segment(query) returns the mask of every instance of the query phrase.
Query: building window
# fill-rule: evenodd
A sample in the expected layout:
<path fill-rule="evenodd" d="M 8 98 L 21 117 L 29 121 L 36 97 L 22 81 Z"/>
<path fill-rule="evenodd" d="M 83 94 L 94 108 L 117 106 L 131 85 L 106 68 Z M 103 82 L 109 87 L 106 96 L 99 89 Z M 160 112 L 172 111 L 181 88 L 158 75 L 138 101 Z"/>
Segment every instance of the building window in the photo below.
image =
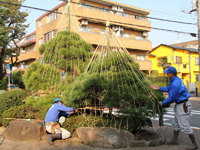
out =
<path fill-rule="evenodd" d="M 55 12 L 48 15 L 47 18 L 47 23 L 48 23 L 56 19 L 58 19 L 58 10 L 55 11 Z"/>
<path fill-rule="evenodd" d="M 40 57 L 39 60 L 40 63 L 43 64 L 43 57 Z"/>
<path fill-rule="evenodd" d="M 136 61 L 145 61 L 145 55 L 136 55 Z"/>
<path fill-rule="evenodd" d="M 129 14 L 128 13 L 124 13 L 123 16 L 128 17 L 129 17 Z"/>
<path fill-rule="evenodd" d="M 187 68 L 187 64 L 183 64 L 183 68 Z"/>
<path fill-rule="evenodd" d="M 35 51 L 36 50 L 35 46 L 32 46 L 32 51 Z"/>
<path fill-rule="evenodd" d="M 105 31 L 105 29 L 100 29 L 100 34 L 103 35 L 104 35 Z"/>
<path fill-rule="evenodd" d="M 165 63 L 167 63 L 167 58 L 160 58 L 162 59 L 158 59 L 158 66 L 161 66 Z"/>
<path fill-rule="evenodd" d="M 55 34 L 56 36 L 57 30 L 54 30 L 49 32 L 45 34 L 44 35 L 45 43 L 49 41 L 53 38 L 54 38 Z"/>
<path fill-rule="evenodd" d="M 199 82 L 199 75 L 197 73 L 196 78 L 196 82 Z"/>
<path fill-rule="evenodd" d="M 103 12 L 107 12 L 107 13 L 111 11 L 107 10 L 109 9 L 103 8 L 98 9 Z"/>
<path fill-rule="evenodd" d="M 79 31 L 84 32 L 93 32 L 93 27 L 84 26 L 80 26 L 79 29 Z"/>
<path fill-rule="evenodd" d="M 145 37 L 140 35 L 136 35 L 136 40 L 145 40 Z"/>
<path fill-rule="evenodd" d="M 135 19 L 141 20 L 145 20 L 145 18 L 146 17 L 137 15 L 136 14 Z"/>
<path fill-rule="evenodd" d="M 84 8 L 93 9 L 93 5 L 92 4 L 84 3 L 80 2 L 82 3 L 79 3 L 79 8 Z"/>
<path fill-rule="evenodd" d="M 43 38 L 40 38 L 39 41 L 39 47 L 42 43 L 43 45 Z"/>
<path fill-rule="evenodd" d="M 195 58 L 195 65 L 199 65 L 199 58 Z"/>
<path fill-rule="evenodd" d="M 28 48 L 27 47 L 26 52 L 29 52 L 30 50 L 30 48 Z"/>
<path fill-rule="evenodd" d="M 130 34 L 128 33 L 121 32 L 121 37 L 126 38 L 130 38 Z"/>
<path fill-rule="evenodd" d="M 42 18 L 39 22 L 39 27 L 43 26 L 43 20 Z"/>
<path fill-rule="evenodd" d="M 176 64 L 182 64 L 182 57 L 178 56 L 176 56 Z"/>

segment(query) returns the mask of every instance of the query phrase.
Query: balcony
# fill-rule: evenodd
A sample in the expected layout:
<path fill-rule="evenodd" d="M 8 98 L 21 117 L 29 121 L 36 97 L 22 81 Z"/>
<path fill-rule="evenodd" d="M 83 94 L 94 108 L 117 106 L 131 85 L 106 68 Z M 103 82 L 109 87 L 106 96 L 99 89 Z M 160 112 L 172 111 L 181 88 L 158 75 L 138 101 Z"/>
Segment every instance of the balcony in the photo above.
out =
<path fill-rule="evenodd" d="M 136 61 L 139 65 L 140 66 L 140 70 L 152 70 L 152 61 L 148 60 L 144 61 Z"/>
<path fill-rule="evenodd" d="M 146 40 L 138 40 L 131 38 L 126 38 L 118 37 L 121 42 L 121 44 L 122 42 L 124 47 L 125 45 L 126 49 L 133 49 L 142 50 L 146 50 L 150 51 L 152 48 L 152 43 Z M 81 37 L 87 41 L 88 42 L 94 45 L 98 45 L 101 40 L 103 37 L 103 35 L 99 33 L 91 31 L 91 32 L 80 31 L 79 33 Z M 111 46 L 115 46 L 117 45 L 111 42 Z"/>
<path fill-rule="evenodd" d="M 36 35 L 32 35 L 30 36 L 29 36 L 21 40 L 21 41 L 17 43 L 18 47 L 24 47 L 28 45 L 30 45 L 36 43 Z"/>
<path fill-rule="evenodd" d="M 36 59 L 36 51 L 29 51 L 31 52 L 27 52 L 22 54 L 18 56 L 18 61 L 16 62 L 19 62 L 27 60 Z"/>
<path fill-rule="evenodd" d="M 78 14 L 77 12 L 78 17 L 80 17 L 84 19 L 97 19 L 99 21 L 103 21 L 104 19 L 105 23 L 108 19 L 111 23 L 113 22 L 117 23 L 119 25 L 142 31 L 151 31 L 151 23 L 148 21 L 146 21 L 140 17 L 133 16 L 131 15 L 127 15 L 127 14 L 123 12 L 119 13 L 118 12 L 114 13 L 113 11 L 101 11 L 101 9 L 97 8 L 92 8 L 94 7 L 89 8 L 81 7 L 78 10 Z M 84 13 L 84 17 L 83 15 Z"/>

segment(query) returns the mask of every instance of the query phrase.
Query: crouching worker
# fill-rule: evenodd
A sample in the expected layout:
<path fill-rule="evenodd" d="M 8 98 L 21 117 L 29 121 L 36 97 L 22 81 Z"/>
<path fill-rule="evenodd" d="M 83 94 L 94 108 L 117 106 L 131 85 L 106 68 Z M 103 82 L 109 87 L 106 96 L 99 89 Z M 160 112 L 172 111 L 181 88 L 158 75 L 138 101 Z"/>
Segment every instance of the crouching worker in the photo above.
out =
<path fill-rule="evenodd" d="M 60 123 L 59 122 L 59 117 L 61 116 L 65 116 L 71 114 L 75 112 L 74 108 L 66 107 L 64 106 L 62 101 L 58 98 L 56 98 L 55 100 L 54 98 L 53 105 L 51 107 L 48 111 L 46 115 L 45 122 L 46 131 L 52 134 L 48 134 L 47 136 L 49 144 L 51 145 L 55 144 L 53 142 L 53 140 L 60 139 L 65 139 L 70 137 L 71 135 L 71 133 L 65 129 L 60 127 L 60 124 L 64 123 L 63 119 L 64 118 L 60 119 L 60 122 L 62 119 L 62 122 Z"/>

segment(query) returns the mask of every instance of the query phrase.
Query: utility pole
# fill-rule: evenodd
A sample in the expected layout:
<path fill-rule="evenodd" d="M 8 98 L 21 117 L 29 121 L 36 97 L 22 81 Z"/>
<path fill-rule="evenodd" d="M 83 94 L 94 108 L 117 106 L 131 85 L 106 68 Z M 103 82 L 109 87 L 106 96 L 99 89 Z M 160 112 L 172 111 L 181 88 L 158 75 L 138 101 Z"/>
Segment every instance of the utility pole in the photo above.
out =
<path fill-rule="evenodd" d="M 200 1 L 200 0 L 197 0 L 197 6 L 198 20 L 198 53 L 200 57 Z M 200 58 L 199 59 L 199 92 L 200 90 Z"/>

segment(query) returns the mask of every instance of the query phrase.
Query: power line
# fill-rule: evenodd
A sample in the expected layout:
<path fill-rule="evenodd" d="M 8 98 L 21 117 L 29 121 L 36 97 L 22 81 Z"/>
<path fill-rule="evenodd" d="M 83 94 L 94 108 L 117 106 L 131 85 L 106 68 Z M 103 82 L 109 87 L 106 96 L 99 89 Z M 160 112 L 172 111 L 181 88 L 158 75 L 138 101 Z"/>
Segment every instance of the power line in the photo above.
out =
<path fill-rule="evenodd" d="M 128 23 L 124 23 L 115 21 L 109 21 L 111 22 L 121 24 L 134 26 L 146 28 L 160 30 L 164 31 L 173 32 L 179 33 L 193 35 L 191 36 L 196 36 L 196 33 L 194 33 L 179 31 L 174 30 L 159 28 L 155 27 L 151 27 L 140 25 Z M 93 19 L 101 21 L 106 21 L 104 22 L 108 21 L 106 20 L 96 18 L 88 17 L 77 15 L 75 16 L 79 17 L 83 17 L 85 19 Z"/>
<path fill-rule="evenodd" d="M 155 27 L 151 27 L 139 25 L 127 23 L 114 21 L 111 21 L 111 22 L 123 24 L 128 25 L 136 26 L 140 27 L 153 29 L 165 31 L 172 32 L 187 34 L 194 36 L 196 36 L 196 33 L 192 33 L 180 31 L 172 30 L 168 29 L 164 29 Z M 0 1 L 0 3 L 3 3 L 17 6 L 24 7 L 28 8 L 33 9 L 44 11 L 55 13 L 63 14 L 64 13 L 58 12 L 57 12 L 49 10 L 39 8 L 33 7 L 22 5 L 12 3 Z M 87 17 L 83 16 L 78 16 L 80 17 L 89 18 L 98 20 L 107 21 L 107 20 L 100 19 L 96 18 Z M 82 3 L 72 2 L 75 3 L 80 4 Z M 89 5 L 87 5 L 91 7 L 93 6 Z M 100 8 L 102 7 L 97 7 Z M 116 11 L 119 12 L 121 11 Z M 76 16 L 78 17 L 77 14 Z M 96 7 L 95 5 L 94 7 Z M 110 10 L 109 8 L 108 10 Z"/>
<path fill-rule="evenodd" d="M 185 24 L 194 25 L 198 25 L 195 23 L 191 23 L 178 21 L 165 19 L 153 17 L 145 16 L 141 16 L 143 17 L 156 20 L 164 21 L 178 23 Z M 83 4 L 86 6 L 92 7 L 100 9 L 103 7 L 101 7 L 90 5 L 86 3 Z M 102 8 L 108 11 L 112 11 L 122 13 L 121 11 L 114 10 L 106 8 Z M 71 1 L 71 3 L 78 4 L 82 4 L 84 3 L 76 2 Z M 142 15 L 137 15 L 130 13 L 124 13 L 127 14 L 136 16 L 140 16 Z M 62 1 L 66 1 L 64 0 L 59 0 Z"/>

